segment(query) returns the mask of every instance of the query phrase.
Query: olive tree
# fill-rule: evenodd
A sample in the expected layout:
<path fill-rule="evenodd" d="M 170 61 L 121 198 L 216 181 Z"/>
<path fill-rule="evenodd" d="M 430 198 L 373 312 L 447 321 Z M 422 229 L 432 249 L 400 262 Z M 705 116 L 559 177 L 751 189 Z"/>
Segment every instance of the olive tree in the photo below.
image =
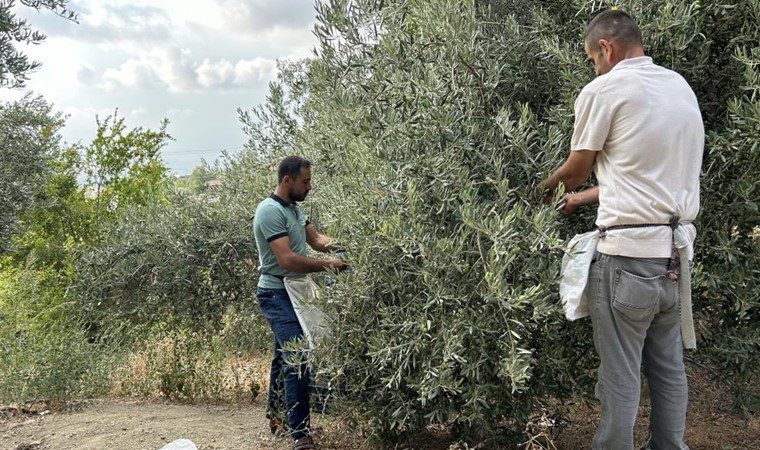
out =
<path fill-rule="evenodd" d="M 31 206 L 49 171 L 52 153 L 56 150 L 60 140 L 58 132 L 63 122 L 59 114 L 53 112 L 52 107 L 41 98 L 28 95 L 19 101 L 0 105 L 0 175 L 0 252 L 7 251 L 11 234 L 17 229 L 19 216 Z"/>
<path fill-rule="evenodd" d="M 32 28 L 26 19 L 18 18 L 15 12 L 16 0 L 4 1 L 0 5 L 0 87 L 23 87 L 25 82 L 29 77 L 29 73 L 38 68 L 42 63 L 35 61 L 30 61 L 26 55 L 16 49 L 16 45 L 20 43 L 27 44 L 41 44 L 47 37 L 41 32 Z M 21 0 L 19 4 L 38 10 L 48 10 L 68 20 L 76 21 L 76 13 L 67 7 L 68 0 Z"/>

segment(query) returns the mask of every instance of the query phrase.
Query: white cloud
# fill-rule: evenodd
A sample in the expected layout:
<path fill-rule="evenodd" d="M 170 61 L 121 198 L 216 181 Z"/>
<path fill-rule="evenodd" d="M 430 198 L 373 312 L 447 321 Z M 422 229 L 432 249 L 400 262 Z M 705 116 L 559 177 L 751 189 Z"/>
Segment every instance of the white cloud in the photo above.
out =
<path fill-rule="evenodd" d="M 95 70 L 92 66 L 88 64 L 83 64 L 77 72 L 77 80 L 80 84 L 85 85 L 89 85 L 97 82 L 97 74 Z"/>
<path fill-rule="evenodd" d="M 134 117 L 145 116 L 148 112 L 147 108 L 143 107 L 140 107 L 133 109 L 130 111 L 130 115 Z"/>
<path fill-rule="evenodd" d="M 146 87 L 153 83 L 155 79 L 154 75 L 150 67 L 144 61 L 132 59 L 122 64 L 118 69 L 111 68 L 107 68 L 104 72 L 102 77 L 103 81 L 102 87 L 108 90 L 114 89 L 121 86 L 139 88 Z"/>
<path fill-rule="evenodd" d="M 309 57 L 316 40 L 311 31 L 314 20 L 313 0 L 70 0 L 69 5 L 79 13 L 79 24 L 70 22 L 47 12 L 38 13 L 31 8 L 18 6 L 31 25 L 49 36 L 41 45 L 21 49 L 32 58 L 43 63 L 41 69 L 33 74 L 27 86 L 54 104 L 56 109 L 69 115 L 63 137 L 70 142 L 91 142 L 95 132 L 95 115 L 106 117 L 117 109 L 128 117 L 129 125 L 156 129 L 164 117 L 170 118 L 169 132 L 176 140 L 167 145 L 167 162 L 172 169 L 189 172 L 201 157 L 214 158 L 219 152 L 206 149 L 240 148 L 246 140 L 238 119 L 237 108 L 249 109 L 265 99 L 268 82 L 276 77 L 278 59 Z M 0 98 L 14 98 L 9 94 L 0 92 Z"/>
<path fill-rule="evenodd" d="M 127 60 L 117 68 L 108 68 L 103 71 L 101 87 L 107 90 L 111 90 L 122 87 L 139 88 L 161 85 L 173 92 L 196 92 L 216 88 L 231 89 L 264 86 L 276 76 L 276 61 L 258 57 L 252 60 L 240 60 L 234 63 L 224 59 L 214 61 L 206 58 L 199 62 L 193 58 L 189 49 L 157 49 L 144 55 L 140 58 Z M 80 72 L 80 79 L 91 76 L 91 69 L 83 68 Z"/>
<path fill-rule="evenodd" d="M 275 28 L 301 29 L 306 28 L 315 21 L 316 14 L 313 0 L 290 0 L 285 2 L 266 0 L 220 0 L 223 20 L 225 25 L 239 32 L 255 34 Z"/>
<path fill-rule="evenodd" d="M 195 70 L 197 76 L 196 80 L 200 87 L 206 88 L 229 85 L 229 81 L 234 77 L 235 68 L 228 60 L 221 60 L 216 62 L 212 62 L 208 59 L 205 59 Z"/>
<path fill-rule="evenodd" d="M 257 58 L 251 61 L 246 60 L 238 62 L 235 67 L 235 75 L 234 84 L 243 87 L 255 85 L 262 85 L 267 83 L 275 78 L 277 70 L 276 62 L 272 60 L 261 58 Z"/>
<path fill-rule="evenodd" d="M 181 48 L 173 47 L 168 49 L 158 49 L 148 54 L 145 57 L 149 66 L 159 79 L 173 92 L 191 92 L 196 90 L 195 75 L 195 63 L 192 58 L 191 50 L 186 48 Z"/>
<path fill-rule="evenodd" d="M 206 89 L 219 87 L 230 89 L 238 88 L 261 87 L 266 86 L 276 75 L 276 61 L 258 57 L 253 60 L 239 60 L 234 64 L 224 59 L 217 61 L 205 59 L 195 68 L 197 87 Z"/>
<path fill-rule="evenodd" d="M 78 23 L 68 21 L 48 12 L 42 15 L 30 16 L 32 10 L 19 10 L 19 15 L 29 18 L 31 22 L 43 29 L 50 38 L 67 37 L 80 41 L 95 43 L 114 43 L 131 41 L 140 42 L 148 42 L 167 41 L 171 37 L 173 20 L 163 8 L 148 4 L 136 4 L 132 2 L 99 1 L 88 1 L 70 2 L 69 7 L 78 14 Z"/>

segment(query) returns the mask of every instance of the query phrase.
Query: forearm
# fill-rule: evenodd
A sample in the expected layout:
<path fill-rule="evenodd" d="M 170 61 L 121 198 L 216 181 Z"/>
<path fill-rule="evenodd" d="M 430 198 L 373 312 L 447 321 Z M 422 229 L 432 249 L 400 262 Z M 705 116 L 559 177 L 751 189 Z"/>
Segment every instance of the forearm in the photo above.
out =
<path fill-rule="evenodd" d="M 341 264 L 340 260 L 332 259 L 321 259 L 305 257 L 296 253 L 290 253 L 277 262 L 284 269 L 291 272 L 307 274 L 308 273 L 325 271 L 330 269 L 337 268 Z"/>
<path fill-rule="evenodd" d="M 569 216 L 575 213 L 579 207 L 598 203 L 599 199 L 599 187 L 597 186 L 578 192 L 574 192 L 566 194 L 560 203 L 558 210 L 563 216 Z"/>
<path fill-rule="evenodd" d="M 572 191 L 582 185 L 588 178 L 595 163 L 597 152 L 589 150 L 575 150 L 570 152 L 567 160 L 545 180 L 541 184 L 544 196 L 543 201 L 548 204 L 551 201 L 555 190 L 560 182 L 564 184 L 566 192 Z"/>
<path fill-rule="evenodd" d="M 594 187 L 577 192 L 567 194 L 565 201 L 572 204 L 575 207 L 597 204 L 599 201 L 599 186 L 594 186 Z"/>
<path fill-rule="evenodd" d="M 320 252 L 325 253 L 335 252 L 344 250 L 343 246 L 333 238 L 319 234 L 313 243 L 310 243 L 310 247 L 316 251 Z"/>

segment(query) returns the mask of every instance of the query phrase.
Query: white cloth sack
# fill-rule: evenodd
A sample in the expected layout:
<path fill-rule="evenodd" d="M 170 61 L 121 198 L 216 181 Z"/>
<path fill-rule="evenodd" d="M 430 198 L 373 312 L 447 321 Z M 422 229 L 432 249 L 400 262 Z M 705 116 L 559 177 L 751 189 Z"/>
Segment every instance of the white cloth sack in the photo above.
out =
<path fill-rule="evenodd" d="M 574 236 L 568 244 L 562 259 L 560 279 L 560 298 L 563 305 L 566 318 L 572 321 L 589 315 L 587 286 L 590 267 L 596 252 L 596 247 L 599 240 L 599 231 L 595 230 Z"/>
<path fill-rule="evenodd" d="M 185 439 L 180 439 L 172 442 L 162 447 L 160 450 L 198 450 L 194 443 L 189 440 Z"/>
<path fill-rule="evenodd" d="M 302 329 L 307 339 L 310 349 L 314 349 L 316 344 L 327 332 L 327 317 L 325 313 L 314 304 L 314 300 L 318 298 L 318 290 L 316 285 L 310 277 L 305 276 L 303 277 L 285 277 L 283 281 L 291 301 L 293 307 Z"/>

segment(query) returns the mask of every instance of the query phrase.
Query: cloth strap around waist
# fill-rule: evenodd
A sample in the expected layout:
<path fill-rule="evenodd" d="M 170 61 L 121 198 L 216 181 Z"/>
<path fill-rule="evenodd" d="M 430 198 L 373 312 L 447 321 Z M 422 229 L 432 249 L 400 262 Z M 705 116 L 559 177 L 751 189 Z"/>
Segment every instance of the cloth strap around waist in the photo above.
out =
<path fill-rule="evenodd" d="M 599 233 L 599 237 L 602 238 L 606 237 L 607 232 L 612 230 L 623 229 L 645 228 L 667 226 L 674 230 L 679 226 L 680 222 L 680 216 L 676 215 L 672 215 L 669 223 L 654 223 L 632 224 L 625 224 L 608 226 L 598 226 Z"/>

